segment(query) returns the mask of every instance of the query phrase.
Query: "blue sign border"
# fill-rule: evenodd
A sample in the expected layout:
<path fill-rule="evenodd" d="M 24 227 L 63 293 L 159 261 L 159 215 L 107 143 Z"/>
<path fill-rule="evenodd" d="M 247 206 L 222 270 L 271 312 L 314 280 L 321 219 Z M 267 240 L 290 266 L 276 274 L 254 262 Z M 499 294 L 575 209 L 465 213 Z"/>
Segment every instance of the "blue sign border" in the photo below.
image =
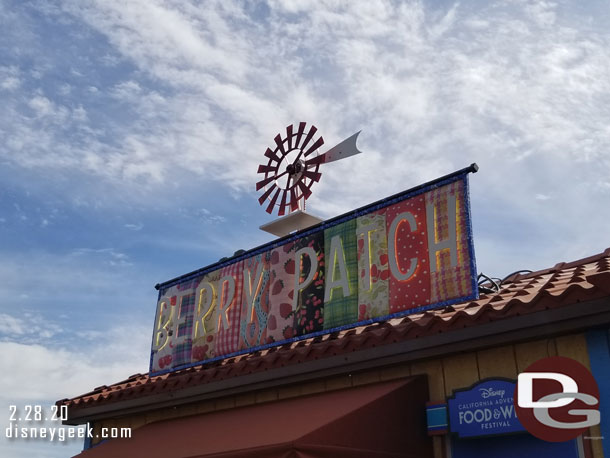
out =
<path fill-rule="evenodd" d="M 447 175 L 357 209 L 338 216 L 307 229 L 292 234 L 249 250 L 227 259 L 156 285 L 155 289 L 159 290 L 157 303 L 168 288 L 178 284 L 189 281 L 237 262 L 271 250 L 284 244 L 325 230 L 344 222 L 381 209 L 432 190 L 462 180 L 464 187 L 465 209 L 467 213 L 466 224 L 470 259 L 471 281 L 471 288 L 472 294 L 391 314 L 298 336 L 284 340 L 245 349 L 197 362 L 182 365 L 156 372 L 152 371 L 154 354 L 151 348 L 149 363 L 149 376 L 156 376 L 192 367 L 199 366 L 238 356 L 288 344 L 357 327 L 369 325 L 405 316 L 464 302 L 479 299 L 472 228 L 468 174 L 477 172 L 479 168 L 475 162 L 471 165 Z M 156 321 L 156 312 L 153 324 L 153 331 Z"/>

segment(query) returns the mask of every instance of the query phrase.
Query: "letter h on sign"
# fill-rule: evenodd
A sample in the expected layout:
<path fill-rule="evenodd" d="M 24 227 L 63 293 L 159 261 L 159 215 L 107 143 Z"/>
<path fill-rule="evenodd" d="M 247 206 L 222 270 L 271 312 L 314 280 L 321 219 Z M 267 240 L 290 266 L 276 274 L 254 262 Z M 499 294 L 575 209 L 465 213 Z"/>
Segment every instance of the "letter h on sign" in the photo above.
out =
<path fill-rule="evenodd" d="M 440 240 L 441 235 L 444 231 L 444 222 L 438 216 L 439 212 L 437 206 L 432 203 L 427 203 L 426 208 L 426 215 L 430 269 L 431 272 L 436 272 L 438 267 L 437 264 L 437 255 L 440 251 L 448 249 L 450 252 L 450 261 L 451 267 L 457 266 L 458 262 L 457 237 L 456 226 L 456 211 L 457 207 L 455 195 L 451 194 L 447 196 L 447 238 Z"/>

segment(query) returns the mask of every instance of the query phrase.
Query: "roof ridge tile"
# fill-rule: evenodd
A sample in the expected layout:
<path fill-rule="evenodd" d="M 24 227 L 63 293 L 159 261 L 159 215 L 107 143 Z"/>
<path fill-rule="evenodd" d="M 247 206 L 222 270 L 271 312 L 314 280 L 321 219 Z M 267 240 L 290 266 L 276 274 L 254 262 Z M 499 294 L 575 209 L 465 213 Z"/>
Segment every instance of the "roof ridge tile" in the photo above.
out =
<path fill-rule="evenodd" d="M 189 386 L 223 380 L 227 378 L 287 365 L 369 347 L 389 344 L 402 340 L 413 339 L 464 328 L 496 320 L 535 313 L 549 309 L 610 296 L 610 247 L 605 252 L 576 261 L 558 263 L 552 268 L 517 276 L 503 286 L 501 290 L 491 295 L 483 295 L 477 300 L 464 303 L 449 305 L 437 310 L 423 312 L 298 341 L 289 342 L 266 350 L 215 361 L 160 375 L 135 374 L 110 386 L 102 385 L 90 392 L 72 399 L 62 399 L 58 404 L 66 404 L 83 409 L 95 404 L 107 403 L 167 391 L 175 391 Z"/>
<path fill-rule="evenodd" d="M 610 294 L 610 270 L 601 271 L 593 274 L 591 274 L 586 277 L 586 281 L 591 284 L 595 287 L 600 289 L 609 294 Z"/>

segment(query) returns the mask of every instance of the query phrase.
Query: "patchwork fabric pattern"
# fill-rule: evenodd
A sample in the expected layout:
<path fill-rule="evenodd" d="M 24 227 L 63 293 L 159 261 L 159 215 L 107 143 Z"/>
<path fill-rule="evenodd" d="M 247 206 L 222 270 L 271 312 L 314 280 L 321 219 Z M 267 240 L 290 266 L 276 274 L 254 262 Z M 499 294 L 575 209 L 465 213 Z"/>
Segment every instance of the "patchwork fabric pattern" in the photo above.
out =
<path fill-rule="evenodd" d="M 270 256 L 270 289 L 269 296 L 270 310 L 267 325 L 267 337 L 269 342 L 280 341 L 294 337 L 296 333 L 294 329 L 295 313 L 293 306 L 294 287 L 295 259 L 296 246 L 292 241 L 272 250 Z"/>
<path fill-rule="evenodd" d="M 356 230 L 357 238 L 358 278 L 358 322 L 376 317 L 389 315 L 389 304 L 388 300 L 389 284 L 388 279 L 389 275 L 388 252 L 386 229 L 385 210 L 357 218 Z M 368 257 L 364 255 L 368 244 Z"/>
<path fill-rule="evenodd" d="M 243 285 L 243 270 L 244 262 L 240 261 L 221 269 L 221 276 L 218 289 L 219 298 L 218 313 L 218 329 L 216 347 L 216 352 L 217 356 L 224 355 L 237 351 L 239 347 L 239 337 L 241 309 Z M 228 288 L 228 282 L 221 282 L 224 276 L 232 276 L 234 280 L 234 286 L 233 297 L 229 305 L 224 304 L 231 293 Z M 224 325 L 224 320 L 220 313 L 226 313 L 228 328 Z"/>
<path fill-rule="evenodd" d="M 427 251 L 428 242 L 426 228 L 426 218 L 425 199 L 424 195 L 420 195 L 387 208 L 386 215 L 386 223 L 388 230 L 388 237 L 391 237 L 390 226 L 397 216 L 408 211 L 414 218 L 417 230 L 413 231 L 408 221 L 404 220 L 397 226 L 396 235 L 395 253 L 390 254 L 396 258 L 398 268 L 402 274 L 407 273 L 410 267 L 412 258 L 417 258 L 417 266 L 413 275 L 402 281 L 390 274 L 389 306 L 391 314 L 407 310 L 415 307 L 429 305 L 431 296 L 430 289 L 429 263 Z"/>
<path fill-rule="evenodd" d="M 408 195 L 396 196 L 386 201 L 358 211 L 298 235 L 280 246 L 272 243 L 251 252 L 250 257 L 205 274 L 194 273 L 195 277 L 161 289 L 157 307 L 151 358 L 151 372 L 162 371 L 246 351 L 253 348 L 294 339 L 320 332 L 399 314 L 412 313 L 456 299 L 476 298 L 477 293 L 468 218 L 467 174 L 441 186 L 441 181 Z"/>
<path fill-rule="evenodd" d="M 162 294 L 159 299 L 157 307 L 157 313 L 155 321 L 155 330 L 153 334 L 153 344 L 152 367 L 156 370 L 168 369 L 172 367 L 172 348 L 168 336 L 168 331 L 173 328 L 173 324 L 174 314 L 176 310 L 175 301 L 173 307 L 171 304 L 171 298 Z M 166 291 L 171 294 L 178 289 L 172 288 Z"/>
<path fill-rule="evenodd" d="M 297 336 L 322 330 L 324 325 L 324 269 L 324 235 L 321 231 L 315 234 L 299 240 L 295 244 L 297 250 L 306 247 L 310 247 L 314 250 L 317 260 L 317 268 L 313 276 L 313 280 L 305 287 L 294 293 L 296 296 L 296 303 L 294 321 L 294 328 Z M 307 256 L 302 256 L 300 270 L 300 283 L 304 282 L 307 278 L 312 266 L 312 260 Z"/>
<path fill-rule="evenodd" d="M 180 366 L 191 362 L 192 337 L 194 308 L 195 300 L 195 292 L 181 296 L 178 310 L 177 342 L 173 348 L 172 355 L 172 367 Z"/>
<path fill-rule="evenodd" d="M 344 257 L 349 295 L 344 295 L 344 290 L 340 287 L 333 288 L 330 292 L 330 299 L 324 303 L 324 329 L 331 329 L 349 323 L 356 322 L 358 317 L 358 267 L 356 233 L 356 218 L 328 229 L 324 230 L 324 241 L 326 264 L 326 282 L 339 279 L 342 275 L 339 268 L 339 261 L 336 257 L 340 256 Z M 331 256 L 331 242 L 334 237 L 340 237 L 341 243 L 335 257 Z"/>
<path fill-rule="evenodd" d="M 270 252 L 266 252 L 248 259 L 244 261 L 244 274 L 241 313 L 239 349 L 245 349 L 251 347 L 258 346 L 267 343 L 267 331 L 268 319 L 270 308 L 269 298 L 270 282 Z M 247 292 L 252 295 L 249 302 Z M 260 276 L 256 276 L 260 271 Z"/>
<path fill-rule="evenodd" d="M 431 276 L 431 302 L 439 302 L 472 294 L 472 273 L 470 267 L 470 255 L 468 243 L 467 218 L 467 209 L 463 206 L 464 192 L 464 182 L 460 180 L 426 193 L 426 203 L 434 206 L 436 215 L 435 228 L 435 236 L 437 242 L 447 239 L 449 235 L 449 225 L 448 204 L 450 195 L 456 198 L 456 218 L 457 266 L 452 267 L 450 251 L 446 249 L 436 253 L 437 270 Z"/>
<path fill-rule="evenodd" d="M 195 293 L 195 307 L 193 335 L 192 362 L 197 362 L 212 358 L 216 356 L 216 335 L 218 328 L 218 306 L 219 296 L 218 291 L 221 272 L 222 271 L 218 270 L 207 274 L 199 279 Z"/>
<path fill-rule="evenodd" d="M 194 286 L 198 280 L 190 280 L 161 291 L 157 307 L 157 314 L 155 324 L 155 332 L 153 336 L 153 350 L 156 346 L 156 342 L 158 338 L 160 347 L 153 352 L 152 365 L 158 370 L 167 369 L 190 363 L 191 359 L 192 337 L 194 314 Z"/>

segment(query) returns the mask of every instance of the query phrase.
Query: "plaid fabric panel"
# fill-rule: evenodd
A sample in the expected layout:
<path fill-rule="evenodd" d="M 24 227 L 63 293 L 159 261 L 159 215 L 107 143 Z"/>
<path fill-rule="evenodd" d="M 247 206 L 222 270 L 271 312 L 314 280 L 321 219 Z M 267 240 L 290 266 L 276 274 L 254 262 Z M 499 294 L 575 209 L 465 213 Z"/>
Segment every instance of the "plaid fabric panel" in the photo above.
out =
<path fill-rule="evenodd" d="M 153 371 L 168 369 L 189 363 L 191 358 L 192 335 L 194 315 L 194 298 L 195 294 L 193 288 L 198 279 L 175 285 L 162 291 L 158 305 L 153 342 L 156 337 L 160 325 L 165 328 L 165 332 L 172 333 L 164 347 L 153 352 L 152 367 Z"/>
<path fill-rule="evenodd" d="M 270 274 L 269 262 L 271 254 L 270 252 L 266 252 L 248 259 L 244 261 L 244 278 L 243 282 L 244 290 L 242 293 L 240 331 L 239 342 L 239 349 L 245 349 L 267 343 L 267 329 L 270 306 L 269 302 Z M 248 303 L 246 292 L 251 287 L 252 302 Z M 260 266 L 262 274 L 260 280 L 256 275 Z"/>
<path fill-rule="evenodd" d="M 201 279 L 201 277 L 183 282 L 175 286 L 178 292 L 179 291 L 185 291 L 196 288 L 198 283 Z"/>
<path fill-rule="evenodd" d="M 293 300 L 293 305 L 296 301 L 294 320 L 294 330 L 296 335 L 302 335 L 322 330 L 325 318 L 324 313 L 324 235 L 321 231 L 309 236 L 301 239 L 295 242 L 296 250 L 307 246 L 313 248 L 317 258 L 317 268 L 310 283 L 298 292 L 295 290 L 296 300 Z M 300 282 L 306 280 L 312 266 L 311 261 L 308 256 L 302 256 L 300 270 Z M 299 268 L 295 264 L 295 269 Z M 294 276 L 292 279 L 294 283 Z"/>
<path fill-rule="evenodd" d="M 224 355 L 237 351 L 239 347 L 239 336 L 243 281 L 243 270 L 244 262 L 242 261 L 224 267 L 221 271 L 221 280 L 224 276 L 231 275 L 235 281 L 235 288 L 233 298 L 230 305 L 225 307 L 227 315 L 228 328 L 225 328 L 223 321 L 220 316 L 218 318 L 218 329 L 216 347 L 216 352 L 217 356 Z M 221 305 L 220 302 L 228 293 L 228 285 L 223 285 L 219 283 L 218 291 L 219 299 L 219 314 Z"/>
<path fill-rule="evenodd" d="M 162 293 L 157 306 L 157 312 L 155 320 L 155 326 L 153 334 L 153 346 L 152 365 L 151 370 L 156 371 L 170 368 L 172 360 L 172 348 L 169 342 L 159 349 L 154 350 L 155 341 L 156 341 L 158 333 L 165 324 L 167 330 L 171 330 L 173 325 L 174 314 L 176 307 L 171 305 L 171 299 Z M 167 289 L 163 292 L 171 294 L 175 292 L 175 290 Z M 167 335 L 167 331 L 164 331 L 163 334 Z"/>
<path fill-rule="evenodd" d="M 393 237 L 390 233 L 390 227 L 398 215 L 405 212 L 410 212 L 413 216 L 417 225 L 416 231 L 412 231 L 409 223 L 405 220 L 397 226 L 396 235 L 395 253 L 388 253 L 388 255 L 396 258 L 398 267 L 402 273 L 408 272 L 412 258 L 417 258 L 418 265 L 413 275 L 402 282 L 390 274 L 389 295 L 389 310 L 391 314 L 410 309 L 415 307 L 429 305 L 431 296 L 430 289 L 430 281 L 426 224 L 425 196 L 420 195 L 391 206 L 386 209 L 386 221 L 388 237 Z"/>
<path fill-rule="evenodd" d="M 196 286 L 195 297 L 195 307 L 193 333 L 193 342 L 191 362 L 200 362 L 212 358 L 216 356 L 216 333 L 218 329 L 218 304 L 219 298 L 218 289 L 221 270 L 218 270 L 207 274 L 199 280 Z M 210 304 L 209 309 L 206 304 Z"/>
<path fill-rule="evenodd" d="M 343 253 L 339 252 L 336 256 L 344 256 L 350 294 L 345 296 L 342 288 L 332 288 L 329 299 L 324 305 L 324 329 L 329 329 L 350 323 L 355 323 L 358 318 L 358 285 L 357 281 L 358 275 L 357 245 L 356 236 L 356 218 L 328 229 L 324 230 L 324 239 L 326 266 L 326 282 L 330 282 L 334 278 L 340 278 L 339 263 L 334 260 L 330 251 L 332 238 L 336 236 L 340 237 L 342 241 Z"/>
<path fill-rule="evenodd" d="M 182 323 L 177 326 L 177 334 L 174 338 L 173 342 L 172 361 L 172 367 L 183 365 L 191 362 L 192 337 L 195 297 L 195 292 L 184 295 L 180 298 L 180 304 L 176 310 L 178 313 L 177 319 Z"/>
<path fill-rule="evenodd" d="M 181 297 L 181 303 L 179 313 L 180 321 L 184 318 L 184 322 L 179 325 L 178 328 L 177 336 L 185 338 L 192 339 L 193 321 L 194 308 L 195 300 L 195 292 Z"/>
<path fill-rule="evenodd" d="M 467 237 L 467 211 L 464 193 L 463 181 L 457 181 L 426 193 L 426 204 L 432 204 L 436 208 L 435 235 L 437 241 L 445 240 L 448 236 L 449 226 L 448 199 L 451 195 L 456 197 L 457 267 L 451 267 L 449 250 L 442 250 L 436 253 L 437 271 L 432 274 L 431 279 L 432 292 L 431 299 L 434 303 L 464 296 L 472 293 L 469 249 Z"/>
<path fill-rule="evenodd" d="M 356 230 L 357 238 L 358 278 L 358 321 L 389 315 L 389 301 L 388 297 L 389 285 L 388 247 L 386 230 L 385 209 L 384 210 L 357 218 Z M 365 249 L 368 244 L 369 258 L 365 257 Z M 365 280 L 367 268 L 369 273 L 369 277 L 367 283 Z"/>
<path fill-rule="evenodd" d="M 274 249 L 270 252 L 270 280 L 269 303 L 270 309 L 267 326 L 267 337 L 269 342 L 280 341 L 291 338 L 296 335 L 294 327 L 295 313 L 293 306 L 295 263 L 295 258 L 296 246 L 293 241 Z"/>

